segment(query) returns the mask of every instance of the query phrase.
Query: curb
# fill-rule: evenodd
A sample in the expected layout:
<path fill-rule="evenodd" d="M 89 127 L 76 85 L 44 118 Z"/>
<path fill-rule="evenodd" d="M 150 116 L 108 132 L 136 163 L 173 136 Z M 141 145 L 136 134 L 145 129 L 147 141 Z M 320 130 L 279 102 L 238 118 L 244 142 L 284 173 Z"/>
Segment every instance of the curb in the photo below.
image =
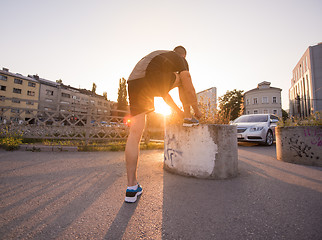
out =
<path fill-rule="evenodd" d="M 24 151 L 41 152 L 77 152 L 78 150 L 77 146 L 56 146 L 38 145 L 33 145 L 23 144 L 25 145 L 20 145 L 20 147 L 19 149 Z"/>

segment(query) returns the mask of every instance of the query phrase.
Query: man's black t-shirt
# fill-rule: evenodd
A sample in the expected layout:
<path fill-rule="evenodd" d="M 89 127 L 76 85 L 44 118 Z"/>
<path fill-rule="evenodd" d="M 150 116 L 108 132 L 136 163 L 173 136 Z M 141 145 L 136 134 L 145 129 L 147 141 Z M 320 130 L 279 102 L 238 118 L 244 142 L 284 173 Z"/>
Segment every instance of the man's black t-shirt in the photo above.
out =
<path fill-rule="evenodd" d="M 137 80 L 145 81 L 146 85 L 154 96 L 163 96 L 168 93 L 171 88 L 173 84 L 175 79 L 174 72 L 189 71 L 189 67 L 187 61 L 182 57 L 173 51 L 168 51 L 158 50 L 160 51 L 155 51 L 149 54 L 140 60 L 135 67 L 129 77 L 128 83 L 131 83 Z"/>

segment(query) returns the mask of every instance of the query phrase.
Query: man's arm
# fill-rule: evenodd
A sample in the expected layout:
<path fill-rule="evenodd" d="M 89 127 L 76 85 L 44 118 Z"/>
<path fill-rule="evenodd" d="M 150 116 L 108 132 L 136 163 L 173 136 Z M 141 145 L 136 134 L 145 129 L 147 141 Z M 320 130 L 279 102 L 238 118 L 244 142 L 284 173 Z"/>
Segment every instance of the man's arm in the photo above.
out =
<path fill-rule="evenodd" d="M 183 116 L 184 118 L 183 113 L 174 101 L 169 93 L 163 97 L 164 101 L 174 110 L 183 118 Z"/>
<path fill-rule="evenodd" d="M 196 95 L 194 86 L 193 86 L 191 77 L 189 71 L 182 71 L 181 73 L 180 71 L 180 76 L 182 87 L 184 92 L 184 96 L 186 103 L 182 103 L 191 105 L 194 111 L 197 118 L 200 118 L 202 114 L 201 113 L 198 107 L 197 97 Z"/>

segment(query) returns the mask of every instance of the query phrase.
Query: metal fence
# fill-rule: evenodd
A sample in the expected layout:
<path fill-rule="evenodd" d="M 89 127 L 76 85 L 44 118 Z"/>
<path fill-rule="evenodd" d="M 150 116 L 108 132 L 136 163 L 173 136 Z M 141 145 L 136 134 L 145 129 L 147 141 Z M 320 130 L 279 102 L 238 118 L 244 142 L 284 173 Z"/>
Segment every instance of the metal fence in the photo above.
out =
<path fill-rule="evenodd" d="M 10 134 L 10 135 L 17 134 L 24 138 L 49 139 L 83 140 L 87 143 L 93 141 L 99 142 L 123 140 L 127 138 L 129 131 L 129 127 L 125 120 L 128 112 L 124 111 L 112 110 L 112 113 L 106 114 L 80 113 L 70 111 L 66 112 L 45 110 L 26 108 L 20 108 L 9 106 L 0 106 L 0 137 Z"/>

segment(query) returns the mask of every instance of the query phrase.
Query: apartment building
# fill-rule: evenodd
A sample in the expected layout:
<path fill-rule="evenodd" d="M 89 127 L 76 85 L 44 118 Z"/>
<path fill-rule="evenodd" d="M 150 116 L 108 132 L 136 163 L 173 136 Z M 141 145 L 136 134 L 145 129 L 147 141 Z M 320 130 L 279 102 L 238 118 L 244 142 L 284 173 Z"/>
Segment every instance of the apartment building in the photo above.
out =
<path fill-rule="evenodd" d="M 8 68 L 3 68 L 0 72 L 0 121 L 2 122 L 13 121 L 11 122 L 28 121 L 34 118 L 34 115 L 38 112 L 33 110 L 38 110 L 38 102 L 39 90 L 40 84 L 32 78 L 23 76 L 18 73 L 10 73 Z"/>
<path fill-rule="evenodd" d="M 79 89 L 56 82 L 41 78 L 37 75 L 29 75 L 26 77 L 19 74 L 10 73 L 9 70 L 4 68 L 3 70 L 0 70 L 0 112 L 1 121 L 21 121 L 30 119 L 32 109 L 40 110 L 40 115 L 45 115 L 44 111 L 64 113 L 81 114 L 87 114 L 107 116 L 111 115 L 111 108 L 112 102 L 107 100 L 102 96 L 85 89 Z M 56 114 L 56 118 L 61 118 L 62 114 Z M 10 110 L 2 108 L 1 107 L 10 107 Z M 28 108 L 27 111 L 20 108 Z M 33 114 L 37 114 L 35 111 Z"/>
<path fill-rule="evenodd" d="M 293 76 L 291 80 L 291 87 L 289 90 L 289 101 L 290 115 L 300 117 L 306 117 L 317 111 L 322 112 L 322 42 L 317 45 L 308 47 L 298 62 L 293 70 Z"/>
<path fill-rule="evenodd" d="M 248 91 L 244 93 L 244 114 L 274 114 L 280 117 L 282 117 L 281 93 L 282 89 L 269 86 L 272 84 L 269 82 L 264 81 L 258 84 L 257 88 Z"/>
<path fill-rule="evenodd" d="M 217 91 L 216 87 L 212 87 L 212 88 L 207 89 L 197 93 L 197 99 L 200 106 L 201 104 L 201 108 L 207 112 L 207 113 L 211 113 L 213 114 L 217 109 Z"/>

